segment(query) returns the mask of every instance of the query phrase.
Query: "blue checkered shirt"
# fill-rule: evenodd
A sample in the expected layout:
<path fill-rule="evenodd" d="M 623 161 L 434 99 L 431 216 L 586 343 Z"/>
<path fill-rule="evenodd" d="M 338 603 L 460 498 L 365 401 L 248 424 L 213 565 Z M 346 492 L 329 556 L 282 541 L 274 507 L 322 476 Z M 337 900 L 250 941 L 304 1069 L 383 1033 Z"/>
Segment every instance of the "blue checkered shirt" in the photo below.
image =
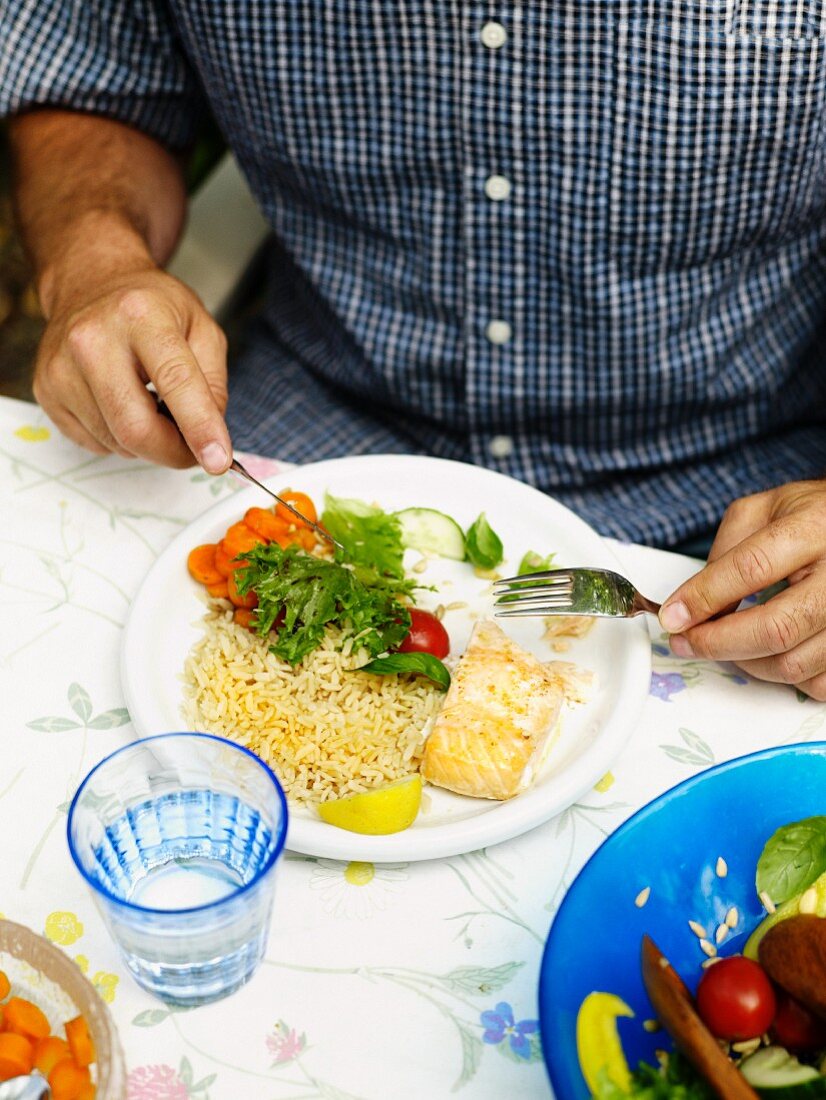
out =
<path fill-rule="evenodd" d="M 822 475 L 826 466 L 826 378 L 823 331 L 826 296 L 826 4 L 821 0 L 530 0 L 518 3 L 442 0 L 0 0 L 0 112 L 47 103 L 107 114 L 137 126 L 174 149 L 187 146 L 205 105 L 216 117 L 274 231 L 268 303 L 231 370 L 230 425 L 236 445 L 301 460 L 355 452 L 420 451 L 480 463 L 530 482 L 570 505 L 604 533 L 669 546 L 713 526 L 731 499 L 787 480 Z"/>

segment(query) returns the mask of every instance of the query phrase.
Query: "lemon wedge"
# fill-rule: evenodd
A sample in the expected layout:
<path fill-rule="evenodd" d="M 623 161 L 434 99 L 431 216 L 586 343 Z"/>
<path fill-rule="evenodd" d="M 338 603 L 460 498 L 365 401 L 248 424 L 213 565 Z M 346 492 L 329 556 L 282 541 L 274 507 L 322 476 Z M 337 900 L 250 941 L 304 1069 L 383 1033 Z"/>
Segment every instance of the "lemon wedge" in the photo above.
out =
<path fill-rule="evenodd" d="M 328 824 L 357 833 L 375 835 L 391 834 L 408 828 L 414 821 L 419 811 L 422 798 L 422 779 L 418 773 L 381 787 L 365 792 L 321 803 L 318 807 L 319 816 Z"/>
<path fill-rule="evenodd" d="M 613 994 L 592 991 L 584 1000 L 578 1012 L 576 1028 L 577 1051 L 582 1072 L 590 1091 L 596 1093 L 602 1070 L 613 1083 L 625 1092 L 630 1092 L 631 1080 L 629 1068 L 623 1052 L 616 1023 L 618 1016 L 633 1017 L 634 1013 L 621 998 Z"/>

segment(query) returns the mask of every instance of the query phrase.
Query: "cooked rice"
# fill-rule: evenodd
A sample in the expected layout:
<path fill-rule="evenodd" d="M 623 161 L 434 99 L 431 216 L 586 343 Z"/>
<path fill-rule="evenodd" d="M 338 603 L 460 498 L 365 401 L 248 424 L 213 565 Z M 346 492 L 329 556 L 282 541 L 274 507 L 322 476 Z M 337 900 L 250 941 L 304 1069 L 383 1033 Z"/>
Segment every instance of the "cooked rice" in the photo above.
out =
<path fill-rule="evenodd" d="M 352 641 L 342 642 L 342 631 L 330 629 L 321 646 L 294 668 L 269 652 L 266 641 L 233 622 L 232 609 L 218 600 L 204 618 L 204 634 L 189 653 L 184 670 L 185 698 L 184 715 L 192 730 L 214 733 L 234 740 L 261 756 L 275 771 L 291 800 L 319 802 L 370 789 L 418 771 L 428 727 L 440 708 L 443 695 L 428 679 L 410 676 L 382 676 L 350 671 L 370 659 L 364 651 L 352 652 Z"/>

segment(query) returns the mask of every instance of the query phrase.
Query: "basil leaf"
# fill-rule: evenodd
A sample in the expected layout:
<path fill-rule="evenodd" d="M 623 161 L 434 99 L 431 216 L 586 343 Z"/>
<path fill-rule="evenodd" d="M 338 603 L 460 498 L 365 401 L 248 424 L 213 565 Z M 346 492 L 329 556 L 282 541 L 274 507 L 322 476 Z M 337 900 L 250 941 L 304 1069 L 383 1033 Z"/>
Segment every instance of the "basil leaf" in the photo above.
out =
<path fill-rule="evenodd" d="M 826 816 L 815 816 L 780 827 L 769 839 L 764 847 L 757 864 L 756 883 L 758 894 L 765 891 L 775 904 L 779 905 L 808 888 L 826 869 Z"/>
<path fill-rule="evenodd" d="M 503 561 L 503 545 L 501 540 L 490 526 L 483 511 L 471 526 L 466 533 L 466 557 L 471 564 L 481 569 L 493 569 Z"/>
<path fill-rule="evenodd" d="M 375 659 L 356 670 L 378 674 L 418 673 L 427 677 L 443 690 L 447 690 L 450 686 L 451 678 L 447 668 L 437 657 L 427 653 L 417 652 L 413 653 L 397 653 Z"/>
<path fill-rule="evenodd" d="M 552 563 L 556 553 L 551 553 L 543 557 L 536 552 L 530 550 L 525 553 L 518 567 L 517 574 L 519 576 L 536 572 L 549 570 L 553 568 Z"/>

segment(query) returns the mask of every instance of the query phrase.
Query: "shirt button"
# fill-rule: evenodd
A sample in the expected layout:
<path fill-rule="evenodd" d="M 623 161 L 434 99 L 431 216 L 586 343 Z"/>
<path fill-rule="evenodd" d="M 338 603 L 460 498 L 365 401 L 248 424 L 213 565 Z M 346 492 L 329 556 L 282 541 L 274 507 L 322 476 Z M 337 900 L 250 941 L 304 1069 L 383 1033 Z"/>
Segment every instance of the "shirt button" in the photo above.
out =
<path fill-rule="evenodd" d="M 511 182 L 505 177 L 500 175 L 492 175 L 485 180 L 484 191 L 488 198 L 494 201 L 501 201 L 506 199 L 510 196 L 512 188 Z"/>
<path fill-rule="evenodd" d="M 511 455 L 514 449 L 514 444 L 511 437 L 503 435 L 496 435 L 491 438 L 489 445 L 489 450 L 491 455 L 496 458 L 505 458 Z"/>
<path fill-rule="evenodd" d="M 497 345 L 501 345 L 505 344 L 511 339 L 512 331 L 510 324 L 503 320 L 493 320 L 488 323 L 485 334 L 490 343 Z"/>
<path fill-rule="evenodd" d="M 504 45 L 507 39 L 507 32 L 502 24 L 494 21 L 490 21 L 481 28 L 480 37 L 483 44 L 490 49 L 497 49 Z"/>

